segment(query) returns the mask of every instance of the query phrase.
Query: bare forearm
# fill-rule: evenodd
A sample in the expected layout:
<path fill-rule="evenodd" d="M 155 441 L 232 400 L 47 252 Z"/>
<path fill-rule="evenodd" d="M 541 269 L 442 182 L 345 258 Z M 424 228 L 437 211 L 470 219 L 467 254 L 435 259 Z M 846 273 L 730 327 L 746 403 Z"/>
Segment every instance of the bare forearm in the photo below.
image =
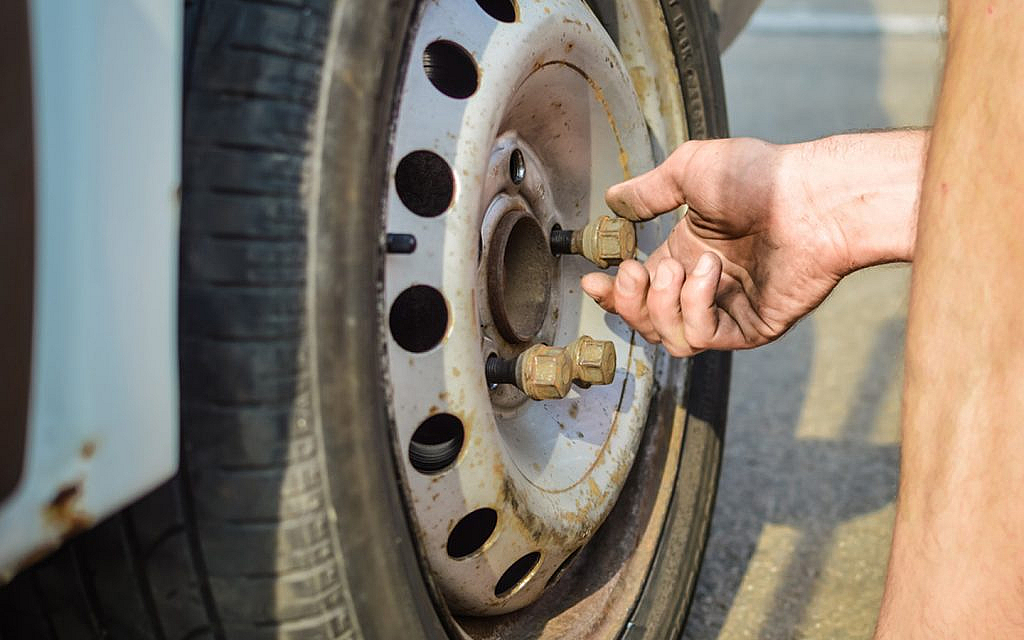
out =
<path fill-rule="evenodd" d="M 788 164 L 800 173 L 787 179 L 805 198 L 814 214 L 835 224 L 840 241 L 846 244 L 846 264 L 841 266 L 840 276 L 861 268 L 884 263 L 913 260 L 918 200 L 929 136 L 927 130 L 894 130 L 890 131 L 838 135 L 791 146 L 786 151 L 794 157 Z"/>
<path fill-rule="evenodd" d="M 1019 496 L 1024 483 L 1024 306 L 1021 295 L 1024 278 L 1024 245 L 1020 209 L 1024 184 L 1018 149 L 1024 133 L 1024 5 L 1016 1 L 950 1 L 950 29 L 947 65 L 923 187 L 908 327 L 900 494 L 888 582 L 876 638 L 1006 638 L 1024 635 L 1024 504 Z"/>

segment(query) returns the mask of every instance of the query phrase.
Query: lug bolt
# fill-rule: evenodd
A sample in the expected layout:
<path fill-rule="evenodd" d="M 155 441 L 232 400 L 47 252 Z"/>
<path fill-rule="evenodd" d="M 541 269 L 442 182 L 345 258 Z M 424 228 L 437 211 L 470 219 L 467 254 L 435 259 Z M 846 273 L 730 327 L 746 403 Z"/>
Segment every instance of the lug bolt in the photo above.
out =
<path fill-rule="evenodd" d="M 568 346 L 573 362 L 573 377 L 578 384 L 589 386 L 593 384 L 609 384 L 613 381 L 616 367 L 616 354 L 613 343 L 609 341 L 596 340 L 588 336 L 582 336 Z"/>
<path fill-rule="evenodd" d="M 551 250 L 555 255 L 570 254 L 581 255 L 602 269 L 618 265 L 623 261 L 634 257 L 637 245 L 635 227 L 631 221 L 618 217 L 603 216 L 579 230 L 563 230 L 557 228 L 551 231 L 550 242 Z"/>
<path fill-rule="evenodd" d="M 488 383 L 492 385 L 499 384 L 517 384 L 516 369 L 518 358 L 510 360 L 501 358 L 496 355 L 492 355 L 485 361 L 485 376 Z"/>
<path fill-rule="evenodd" d="M 513 384 L 535 401 L 565 398 L 573 381 L 585 387 L 595 384 L 608 384 L 613 381 L 616 363 L 615 350 L 611 342 L 595 340 L 587 336 L 582 336 L 566 347 L 554 347 L 542 344 L 533 345 L 514 359 L 504 359 L 493 355 L 485 362 L 485 373 L 488 384 Z"/>
<path fill-rule="evenodd" d="M 530 347 L 514 359 L 504 359 L 497 356 L 490 356 L 485 364 L 485 376 L 489 384 L 513 384 L 533 400 L 545 400 L 565 398 L 572 383 L 574 367 L 569 352 L 564 348 L 538 344 Z"/>
<path fill-rule="evenodd" d="M 560 399 L 567 395 L 573 379 L 573 363 L 566 349 L 539 344 L 531 347 L 522 353 L 517 360 L 517 379 L 519 388 L 527 395 L 536 400 Z"/>
<path fill-rule="evenodd" d="M 405 254 L 409 254 L 414 252 L 417 244 L 416 238 L 413 234 L 391 233 L 387 233 L 386 238 L 386 248 L 388 253 Z"/>

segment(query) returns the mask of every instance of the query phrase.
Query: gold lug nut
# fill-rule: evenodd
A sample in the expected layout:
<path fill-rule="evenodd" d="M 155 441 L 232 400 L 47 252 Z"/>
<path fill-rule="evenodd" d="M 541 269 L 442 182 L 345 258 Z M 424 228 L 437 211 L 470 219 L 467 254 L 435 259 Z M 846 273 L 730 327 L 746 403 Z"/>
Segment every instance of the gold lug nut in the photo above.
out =
<path fill-rule="evenodd" d="M 542 344 L 533 345 L 514 359 L 504 359 L 493 355 L 485 362 L 485 376 L 488 384 L 513 384 L 534 400 L 548 400 L 565 398 L 573 382 L 585 388 L 595 384 L 610 384 L 614 379 L 616 364 L 616 353 L 613 343 L 594 339 L 588 336 L 582 336 L 565 347 L 554 347 Z"/>
<path fill-rule="evenodd" d="M 566 397 L 573 380 L 574 368 L 572 359 L 565 348 L 539 344 L 531 347 L 521 354 L 517 360 L 516 375 L 518 386 L 526 395 L 536 400 L 560 399 Z"/>
<path fill-rule="evenodd" d="M 550 238 L 551 251 L 556 255 L 567 254 L 581 255 L 603 269 L 616 265 L 635 256 L 637 245 L 635 227 L 631 221 L 619 217 L 603 216 L 579 230 L 564 230 L 557 228 L 552 231 Z"/>
<path fill-rule="evenodd" d="M 623 261 L 634 257 L 636 250 L 636 233 L 632 222 L 618 217 L 602 216 L 599 220 L 586 226 L 582 231 L 581 245 L 582 255 L 602 269 L 619 264 Z"/>
<path fill-rule="evenodd" d="M 616 366 L 616 354 L 613 342 L 598 340 L 584 335 L 569 345 L 568 350 L 570 351 L 573 363 L 573 377 L 577 382 L 587 386 L 595 384 L 603 385 L 613 383 Z"/>

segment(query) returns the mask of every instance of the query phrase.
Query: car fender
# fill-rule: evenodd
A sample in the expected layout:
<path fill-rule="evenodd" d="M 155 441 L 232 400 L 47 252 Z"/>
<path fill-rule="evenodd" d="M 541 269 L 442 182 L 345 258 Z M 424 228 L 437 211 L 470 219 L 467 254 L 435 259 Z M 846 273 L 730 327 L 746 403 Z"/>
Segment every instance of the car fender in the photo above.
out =
<path fill-rule="evenodd" d="M 177 283 L 180 159 L 182 3 L 163 0 L 110 0 L 103 2 L 67 2 L 59 0 L 9 0 L 26 7 L 31 72 L 33 148 L 22 151 L 34 170 L 34 211 L 23 207 L 1 222 L 5 228 L 17 215 L 34 230 L 32 272 L 22 276 L 22 287 L 32 287 L 30 384 L 25 404 L 26 424 L 0 424 L 5 433 L 23 432 L 24 449 L 1 454 L 21 463 L 16 483 L 0 500 L 0 578 L 10 578 L 17 570 L 59 545 L 62 540 L 119 509 L 174 474 L 178 462 Z"/>

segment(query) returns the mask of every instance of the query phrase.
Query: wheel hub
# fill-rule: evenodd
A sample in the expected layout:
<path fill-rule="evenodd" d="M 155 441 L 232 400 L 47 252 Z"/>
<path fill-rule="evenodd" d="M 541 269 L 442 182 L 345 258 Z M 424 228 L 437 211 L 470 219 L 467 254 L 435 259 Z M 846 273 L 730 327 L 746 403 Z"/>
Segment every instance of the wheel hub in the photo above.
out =
<path fill-rule="evenodd" d="M 450 608 L 459 613 L 491 615 L 516 610 L 537 599 L 574 554 L 588 541 L 613 506 L 634 458 L 653 390 L 654 348 L 639 342 L 619 318 L 607 315 L 581 294 L 579 278 L 594 267 L 574 256 L 553 257 L 550 247 L 551 228 L 576 229 L 606 213 L 602 193 L 608 185 L 653 167 L 651 145 L 633 86 L 615 46 L 588 8 L 576 0 L 548 3 L 487 1 L 481 11 L 454 0 L 425 4 L 405 77 L 392 147 L 392 184 L 386 219 L 387 233 L 415 235 L 415 252 L 389 255 L 385 272 L 385 297 L 392 323 L 387 356 L 394 400 L 395 444 L 405 462 L 404 479 L 416 528 L 431 570 Z M 511 359 L 534 344 L 567 345 L 584 334 L 613 343 L 618 367 L 613 385 L 572 388 L 564 400 L 533 401 L 509 384 L 487 385 L 483 363 L 492 355 Z M 417 335 L 410 350 L 393 328 L 442 326 L 427 339 Z M 647 225 L 637 233 L 640 251 L 652 251 L 665 230 Z M 395 305 L 412 290 L 435 302 L 401 308 L 396 322 Z"/>
<path fill-rule="evenodd" d="M 523 205 L 511 204 L 515 208 L 502 212 L 486 244 L 486 277 L 489 308 L 496 328 L 503 338 L 511 343 L 525 343 L 538 335 L 547 317 L 553 279 L 555 274 L 555 260 L 550 250 L 545 233 L 524 202 Z M 501 198 L 495 205 L 501 207 L 507 199 Z"/>

